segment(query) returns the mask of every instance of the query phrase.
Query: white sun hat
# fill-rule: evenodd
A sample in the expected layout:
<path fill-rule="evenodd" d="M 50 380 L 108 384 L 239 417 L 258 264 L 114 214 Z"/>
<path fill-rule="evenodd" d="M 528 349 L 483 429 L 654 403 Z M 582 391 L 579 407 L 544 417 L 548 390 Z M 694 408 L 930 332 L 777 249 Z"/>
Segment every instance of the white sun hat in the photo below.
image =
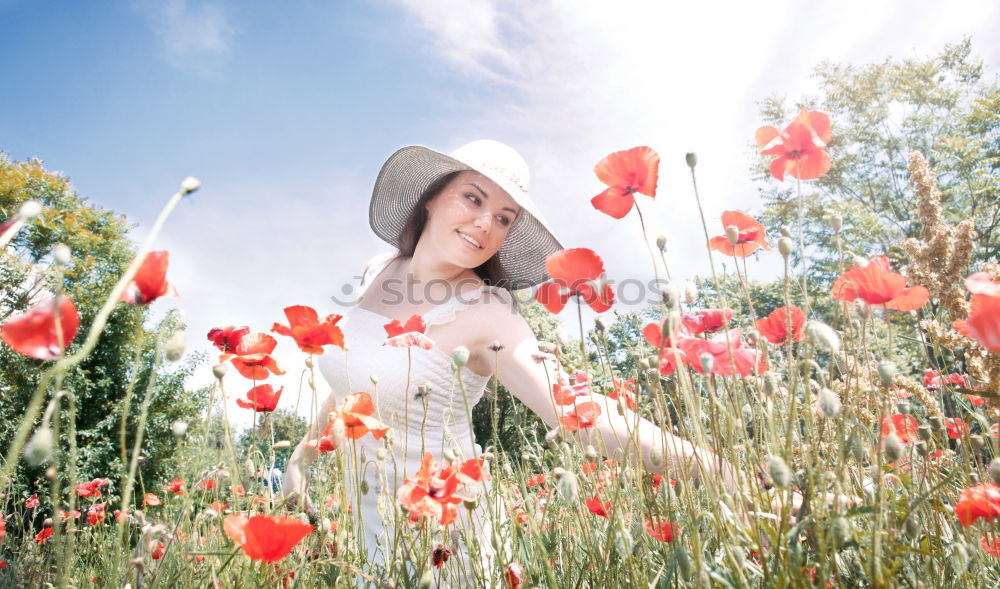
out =
<path fill-rule="evenodd" d="M 545 260 L 548 255 L 563 248 L 553 234 L 528 192 L 529 174 L 527 163 L 513 148 L 500 142 L 491 140 L 477 140 L 462 146 L 448 155 L 423 146 L 403 147 L 390 156 L 381 169 L 376 180 L 370 204 L 369 214 L 372 230 L 385 241 L 399 248 L 399 236 L 410 213 L 422 194 L 439 178 L 453 172 L 473 170 L 489 178 L 507 193 L 523 209 L 512 225 L 497 255 L 510 283 L 503 287 L 513 290 L 533 286 L 549 279 L 545 270 Z"/>

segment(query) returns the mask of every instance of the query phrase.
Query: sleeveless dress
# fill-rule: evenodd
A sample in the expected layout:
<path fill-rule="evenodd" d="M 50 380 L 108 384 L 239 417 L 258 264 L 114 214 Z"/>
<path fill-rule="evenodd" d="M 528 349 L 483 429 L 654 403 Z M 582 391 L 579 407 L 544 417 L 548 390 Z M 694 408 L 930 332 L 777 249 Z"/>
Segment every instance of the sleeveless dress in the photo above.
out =
<path fill-rule="evenodd" d="M 331 349 L 319 358 L 318 366 L 338 402 L 348 394 L 363 391 L 371 394 L 378 418 L 390 427 L 391 447 L 367 434 L 354 442 L 363 482 L 360 497 L 353 500 L 359 540 L 358 550 L 366 551 L 370 563 L 381 565 L 392 560 L 409 562 L 408 550 L 394 545 L 394 528 L 408 525 L 397 507 L 396 492 L 405 479 L 418 472 L 424 452 L 431 452 L 441 468 L 448 448 L 462 460 L 479 457 L 483 451 L 474 441 L 469 415 L 483 394 L 490 377 L 479 375 L 463 366 L 459 372 L 465 392 L 455 377 L 450 350 L 384 347 L 388 318 L 355 305 L 346 312 L 340 324 L 347 350 Z M 437 587 L 470 587 L 497 584 L 496 559 L 497 546 L 506 546 L 492 526 L 488 511 L 493 509 L 497 522 L 507 519 L 502 505 L 487 493 L 490 483 L 482 483 L 477 508 L 470 510 L 459 503 L 457 520 L 442 533 L 435 532 L 432 548 L 440 542 L 453 552 L 450 560 L 435 574 Z M 451 322 L 491 287 L 485 286 L 478 291 L 466 292 L 426 312 L 422 317 L 428 327 Z M 361 294 L 397 255 L 393 253 L 378 255 L 370 262 L 362 280 Z M 430 384 L 430 393 L 422 398 L 417 386 Z M 386 458 L 377 461 L 376 452 L 386 448 Z M 348 471 L 353 480 L 359 473 Z M 370 378 L 377 375 L 377 386 Z M 469 577 L 473 570 L 479 577 Z M 415 568 L 408 564 L 410 575 Z"/>

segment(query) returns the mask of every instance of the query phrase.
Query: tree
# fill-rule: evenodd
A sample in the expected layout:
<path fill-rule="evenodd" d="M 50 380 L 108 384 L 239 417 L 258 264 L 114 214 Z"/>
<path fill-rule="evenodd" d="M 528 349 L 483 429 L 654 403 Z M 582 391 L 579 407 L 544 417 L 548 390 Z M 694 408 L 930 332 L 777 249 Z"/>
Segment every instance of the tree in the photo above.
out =
<path fill-rule="evenodd" d="M 899 245 L 905 237 L 917 237 L 920 228 L 907 166 L 907 153 L 921 151 L 937 175 L 946 222 L 955 223 L 965 218 L 973 218 L 981 240 L 972 265 L 997 258 L 1000 253 L 1000 152 L 1000 84 L 984 77 L 982 61 L 971 57 L 972 43 L 969 39 L 945 47 L 940 55 L 924 59 L 890 60 L 862 67 L 824 62 L 815 68 L 821 95 L 805 98 L 789 110 L 784 98 L 772 97 L 760 104 L 763 122 L 782 128 L 799 108 L 810 108 L 830 114 L 834 132 L 828 148 L 833 167 L 823 178 L 803 184 L 805 240 L 808 252 L 793 252 L 797 260 L 808 254 L 812 284 L 828 286 L 836 274 L 839 260 L 830 218 L 833 213 L 843 218 L 841 238 L 849 252 L 866 256 L 887 253 L 898 266 L 908 261 Z M 778 183 L 767 174 L 768 158 L 760 158 L 754 167 L 765 203 L 762 220 L 768 227 L 798 226 L 795 182 Z"/>
<path fill-rule="evenodd" d="M 134 393 L 127 409 L 126 446 L 131 451 L 137 431 L 141 404 L 150 396 L 151 403 L 142 448 L 146 481 L 167 476 L 176 469 L 170 424 L 175 420 L 190 420 L 203 412 L 206 401 L 204 394 L 185 391 L 184 382 L 204 356 L 192 354 L 184 361 L 164 366 L 159 349 L 165 338 L 184 326 L 173 312 L 154 326 L 146 326 L 150 314 L 145 306 L 118 304 L 92 353 L 66 375 L 61 387 L 74 395 L 77 411 L 78 481 L 105 476 L 113 481 L 109 494 L 118 495 L 118 481 L 123 471 L 119 433 L 119 423 L 126 410 L 124 400 L 130 388 Z M 0 257 L 0 322 L 56 289 L 57 275 L 48 263 L 53 245 L 63 242 L 74 254 L 62 277 L 66 292 L 76 303 L 81 320 L 78 335 L 67 351 L 71 354 L 82 341 L 101 305 L 136 252 L 128 236 L 129 227 L 122 216 L 95 208 L 71 189 L 68 179 L 47 172 L 40 161 L 15 162 L 0 153 L 0 219 L 11 217 L 25 200 L 36 200 L 45 208 L 39 219 L 22 229 Z M 0 448 L 8 448 L 46 363 L 19 355 L 4 345 L 0 347 Z M 43 467 L 30 467 L 21 462 L 14 480 L 10 496 L 14 500 L 26 493 L 47 493 Z M 60 414 L 60 476 L 66 477 L 67 413 L 64 407 Z"/>

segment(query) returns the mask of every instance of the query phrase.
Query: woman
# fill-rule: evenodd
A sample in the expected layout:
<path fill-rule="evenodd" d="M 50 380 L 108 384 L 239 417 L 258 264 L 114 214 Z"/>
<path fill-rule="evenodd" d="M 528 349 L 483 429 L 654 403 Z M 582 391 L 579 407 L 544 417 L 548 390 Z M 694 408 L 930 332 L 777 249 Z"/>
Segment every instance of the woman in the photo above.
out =
<path fill-rule="evenodd" d="M 354 507 L 364 529 L 364 548 L 373 562 L 390 563 L 411 558 L 393 537 L 396 491 L 405 478 L 415 475 L 427 451 L 440 462 L 449 451 L 462 458 L 478 457 L 481 450 L 474 442 L 468 416 L 498 365 L 500 382 L 550 427 L 557 427 L 561 416 L 572 407 L 553 403 L 551 383 L 560 375 L 552 359 L 540 360 L 537 340 L 506 289 L 532 286 L 545 280 L 544 259 L 561 247 L 528 194 L 528 167 L 512 148 L 494 141 L 474 141 L 447 155 L 422 147 L 405 147 L 388 158 L 376 182 L 370 206 L 370 224 L 379 237 L 398 248 L 398 254 L 378 257 L 369 264 L 362 281 L 363 295 L 342 324 L 350 356 L 336 353 L 323 355 L 319 368 L 333 391 L 318 414 L 316 428 L 326 428 L 328 415 L 349 392 L 366 391 L 374 398 L 379 418 L 392 428 L 392 444 L 384 460 L 385 444 L 368 435 L 355 442 L 363 481 L 361 499 Z M 734 490 L 732 468 L 714 455 L 668 433 L 627 410 L 621 415 L 603 394 L 590 398 L 605 408 L 594 427 L 567 434 L 582 445 L 593 445 L 612 459 L 639 459 L 649 471 L 698 476 L 703 468 L 712 470 L 730 491 Z M 462 508 L 446 547 L 473 570 L 495 575 L 494 553 L 506 545 L 489 523 L 507 518 L 501 507 L 486 496 L 473 511 Z M 406 322 L 413 314 L 422 314 L 433 349 L 383 347 L 389 321 Z M 308 434 L 295 450 L 286 469 L 284 490 L 293 497 L 305 489 L 308 464 L 317 456 Z M 468 362 L 458 370 L 462 382 L 456 381 L 451 351 L 461 346 L 468 348 Z M 452 578 L 453 586 L 477 586 L 481 581 Z M 666 460 L 650 459 L 655 447 Z"/>

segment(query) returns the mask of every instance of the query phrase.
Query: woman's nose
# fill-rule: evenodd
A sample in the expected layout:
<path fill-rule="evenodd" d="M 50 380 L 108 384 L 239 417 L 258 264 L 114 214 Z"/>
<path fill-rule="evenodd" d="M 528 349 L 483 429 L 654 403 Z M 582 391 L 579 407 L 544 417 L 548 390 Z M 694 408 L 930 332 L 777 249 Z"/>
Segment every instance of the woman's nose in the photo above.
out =
<path fill-rule="evenodd" d="M 480 228 L 488 232 L 492 225 L 492 214 L 488 213 L 484 213 L 476 217 L 475 222 L 476 227 Z"/>

